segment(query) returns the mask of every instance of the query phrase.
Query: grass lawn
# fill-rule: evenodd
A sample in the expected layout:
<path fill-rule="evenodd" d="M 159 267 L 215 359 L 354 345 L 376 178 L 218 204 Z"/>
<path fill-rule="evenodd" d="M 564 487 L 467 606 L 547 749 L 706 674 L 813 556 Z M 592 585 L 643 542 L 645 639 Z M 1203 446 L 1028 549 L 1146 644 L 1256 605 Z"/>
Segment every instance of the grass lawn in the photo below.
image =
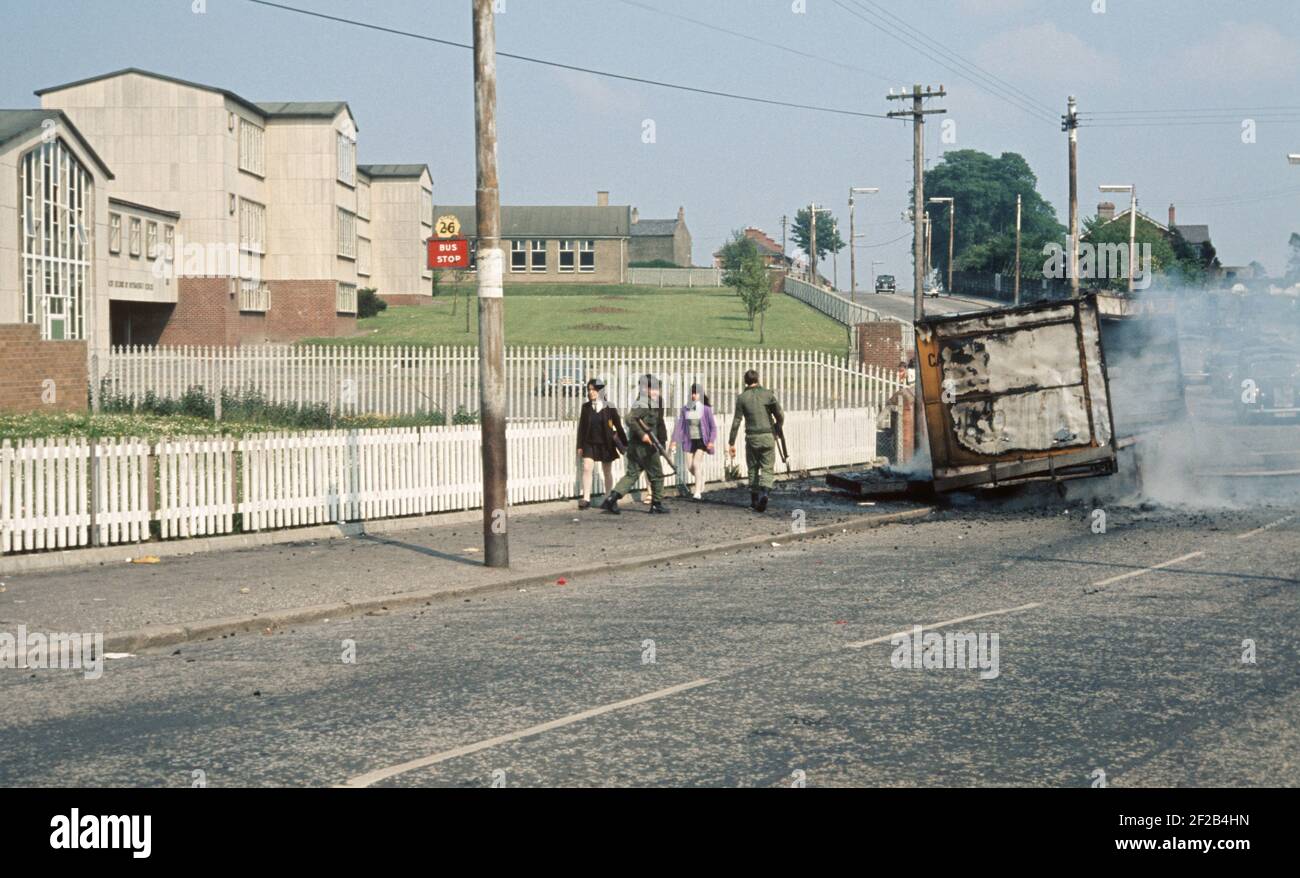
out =
<path fill-rule="evenodd" d="M 751 332 L 741 302 L 730 288 L 664 288 L 618 285 L 536 285 L 506 285 L 506 342 L 510 345 L 548 345 L 680 346 L 746 348 L 759 347 L 758 325 Z M 319 344 L 423 344 L 436 345 L 477 344 L 477 305 L 470 289 L 468 333 L 466 329 L 464 289 L 443 288 L 430 305 L 391 307 L 377 316 L 358 321 L 357 337 L 309 340 Z M 843 355 L 846 350 L 846 329 L 808 306 L 783 294 L 776 294 L 766 317 L 765 348 L 814 350 Z M 453 294 L 459 298 L 453 314 Z"/>

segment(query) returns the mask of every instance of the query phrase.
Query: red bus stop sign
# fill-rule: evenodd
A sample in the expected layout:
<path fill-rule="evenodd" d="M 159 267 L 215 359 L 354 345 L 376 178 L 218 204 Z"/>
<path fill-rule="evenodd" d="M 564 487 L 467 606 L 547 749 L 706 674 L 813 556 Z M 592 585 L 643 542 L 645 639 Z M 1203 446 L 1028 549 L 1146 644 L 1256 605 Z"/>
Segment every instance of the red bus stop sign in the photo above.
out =
<path fill-rule="evenodd" d="M 465 269 L 469 267 L 469 248 L 467 239 L 462 238 L 444 239 L 432 238 L 427 241 L 427 267 L 431 269 Z"/>

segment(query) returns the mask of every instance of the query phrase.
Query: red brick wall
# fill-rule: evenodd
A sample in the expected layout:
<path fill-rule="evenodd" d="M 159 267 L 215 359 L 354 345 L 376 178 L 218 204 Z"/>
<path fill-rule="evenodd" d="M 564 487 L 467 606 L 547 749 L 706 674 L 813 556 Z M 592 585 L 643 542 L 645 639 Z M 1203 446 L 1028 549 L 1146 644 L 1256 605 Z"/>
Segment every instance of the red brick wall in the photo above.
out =
<path fill-rule="evenodd" d="M 872 321 L 858 324 L 859 356 L 862 364 L 885 369 L 896 370 L 905 365 L 908 354 L 903 348 L 903 324 L 893 321 Z"/>
<path fill-rule="evenodd" d="M 38 326 L 32 324 L 0 324 L 0 410 L 23 412 L 46 411 L 85 411 L 87 407 L 88 376 L 86 343 L 82 341 L 41 341 Z"/>
<path fill-rule="evenodd" d="M 231 281 L 225 278 L 181 278 L 178 282 L 178 301 L 157 342 L 162 345 L 231 345 L 297 341 L 303 338 L 348 335 L 356 332 L 356 316 L 336 314 L 336 284 L 329 280 L 269 281 L 271 308 L 265 313 L 239 312 L 237 295 L 231 296 Z"/>
<path fill-rule="evenodd" d="M 270 281 L 271 308 L 266 315 L 266 334 L 271 341 L 293 341 L 308 337 L 329 337 L 356 333 L 356 315 L 336 314 L 337 284 L 330 280 L 295 280 L 291 281 Z"/>

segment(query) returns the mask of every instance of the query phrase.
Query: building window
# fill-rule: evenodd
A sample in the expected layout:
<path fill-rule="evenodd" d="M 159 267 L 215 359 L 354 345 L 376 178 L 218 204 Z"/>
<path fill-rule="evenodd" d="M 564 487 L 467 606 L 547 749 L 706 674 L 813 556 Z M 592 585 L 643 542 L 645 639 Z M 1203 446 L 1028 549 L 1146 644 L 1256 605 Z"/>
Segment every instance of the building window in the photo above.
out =
<path fill-rule="evenodd" d="M 149 260 L 156 260 L 158 257 L 158 224 L 152 220 L 146 223 L 145 229 L 146 255 Z"/>
<path fill-rule="evenodd" d="M 121 250 L 122 218 L 120 214 L 114 213 L 109 213 L 109 241 L 108 245 L 110 254 L 119 254 Z"/>
<path fill-rule="evenodd" d="M 239 125 L 239 169 L 263 177 L 265 173 L 265 140 L 264 129 L 251 121 L 241 117 Z"/>
<path fill-rule="evenodd" d="M 358 275 L 367 276 L 371 275 L 371 253 L 372 243 L 370 239 L 358 237 L 357 270 Z"/>
<path fill-rule="evenodd" d="M 357 213 L 359 217 L 366 219 L 370 218 L 371 202 L 371 195 L 370 186 L 363 181 L 358 185 L 357 192 Z"/>
<path fill-rule="evenodd" d="M 20 231 L 24 322 L 38 324 L 43 339 L 85 339 L 85 301 L 94 287 L 91 276 L 94 221 L 93 179 L 60 138 L 40 144 L 19 159 Z"/>
<path fill-rule="evenodd" d="M 239 221 L 240 249 L 244 251 L 265 254 L 266 209 L 264 205 L 241 198 L 239 205 Z"/>
<path fill-rule="evenodd" d="M 355 141 L 343 133 L 337 132 L 337 180 L 350 185 L 356 185 L 356 173 L 355 156 L 356 146 Z"/>
<path fill-rule="evenodd" d="M 141 254 L 141 220 L 132 216 L 129 223 L 129 255 L 133 257 L 139 257 Z"/>
<path fill-rule="evenodd" d="M 579 272 L 593 272 L 595 269 L 595 242 L 591 240 L 580 241 L 579 258 Z"/>
<path fill-rule="evenodd" d="M 547 242 L 544 240 L 534 240 L 530 242 L 531 244 L 531 272 L 545 272 L 547 268 L 547 257 L 546 246 Z"/>
<path fill-rule="evenodd" d="M 527 258 L 527 242 L 520 240 L 513 240 L 511 243 L 511 261 L 510 270 L 513 272 L 522 272 L 526 270 L 527 266 L 526 262 Z"/>
<path fill-rule="evenodd" d="M 171 261 L 175 259 L 175 227 L 169 224 L 164 227 L 164 256 L 166 260 Z"/>
<path fill-rule="evenodd" d="M 338 217 L 338 245 L 337 252 L 339 256 L 352 259 L 356 258 L 357 250 L 356 214 L 339 207 L 337 211 Z"/>
<path fill-rule="evenodd" d="M 562 240 L 558 242 L 559 249 L 558 254 L 558 271 L 562 273 L 572 273 L 575 269 L 575 256 L 574 241 Z"/>
<path fill-rule="evenodd" d="M 357 311 L 357 286 L 354 284 L 342 283 L 338 283 L 336 293 L 336 312 L 347 314 L 355 314 Z"/>
<path fill-rule="evenodd" d="M 240 279 L 239 284 L 239 311 L 264 312 L 269 310 L 269 286 L 266 282 L 253 279 Z"/>
<path fill-rule="evenodd" d="M 433 196 L 432 191 L 422 187 L 420 198 L 420 223 L 433 227 Z"/>

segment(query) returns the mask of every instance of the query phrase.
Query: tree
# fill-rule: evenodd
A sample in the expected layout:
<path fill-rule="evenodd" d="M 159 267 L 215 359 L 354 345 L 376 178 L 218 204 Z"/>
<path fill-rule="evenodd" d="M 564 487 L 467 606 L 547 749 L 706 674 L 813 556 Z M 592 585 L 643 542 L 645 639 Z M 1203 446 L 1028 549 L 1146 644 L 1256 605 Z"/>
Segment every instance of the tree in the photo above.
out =
<path fill-rule="evenodd" d="M 1022 274 L 1042 273 L 1042 247 L 1050 241 L 1063 241 L 1067 229 L 1057 220 L 1055 209 L 1037 191 L 1037 178 L 1024 158 L 1016 153 L 1007 152 L 998 157 L 976 150 L 946 151 L 939 163 L 925 174 L 924 190 L 927 197 L 950 197 L 954 199 L 957 217 L 953 248 L 955 268 L 962 271 L 1010 273 L 1014 271 L 1016 200 L 1021 197 Z M 954 211 L 954 205 L 929 205 L 933 238 L 932 257 L 940 278 L 947 278 L 949 225 Z"/>
<path fill-rule="evenodd" d="M 837 222 L 831 214 L 824 212 L 818 212 L 816 229 L 817 241 L 817 258 L 819 262 L 828 254 L 839 253 L 845 245 L 838 232 Z M 792 235 L 797 246 L 807 254 L 811 255 L 809 249 L 811 245 L 810 236 L 809 208 L 802 208 L 796 214 L 792 227 Z"/>
<path fill-rule="evenodd" d="M 1146 268 L 1143 263 L 1144 245 L 1150 245 L 1151 259 L 1150 271 L 1154 274 L 1167 274 L 1186 282 L 1197 277 L 1196 272 L 1204 273 L 1194 255 L 1190 263 L 1179 259 L 1173 242 L 1182 235 L 1172 236 L 1139 214 L 1135 228 L 1134 237 L 1139 263 L 1132 266 L 1135 277 Z M 1129 221 L 1127 216 L 1106 220 L 1095 216 L 1085 220 L 1081 237 L 1095 248 L 1107 247 L 1113 250 L 1118 245 L 1127 256 L 1129 242 Z M 1080 275 L 1086 278 L 1089 272 L 1095 279 L 1085 285 L 1124 291 L 1127 287 L 1127 275 L 1109 276 L 1118 272 L 1107 272 L 1107 276 L 1099 278 L 1101 257 L 1095 257 L 1091 266 L 1086 264 L 1081 252 Z M 1187 252 L 1195 254 L 1196 250 L 1184 242 Z"/>
<path fill-rule="evenodd" d="M 737 229 L 719 250 L 718 257 L 723 273 L 722 284 L 733 288 L 740 296 L 742 285 L 741 270 L 746 261 L 752 257 L 761 261 L 756 242 Z"/>
<path fill-rule="evenodd" d="M 755 318 L 759 318 L 760 344 L 764 343 L 765 320 L 763 316 L 770 306 L 771 279 L 755 241 L 740 231 L 735 231 L 718 252 L 718 259 L 723 271 L 723 284 L 733 288 L 745 308 L 750 330 L 753 331 Z"/>

